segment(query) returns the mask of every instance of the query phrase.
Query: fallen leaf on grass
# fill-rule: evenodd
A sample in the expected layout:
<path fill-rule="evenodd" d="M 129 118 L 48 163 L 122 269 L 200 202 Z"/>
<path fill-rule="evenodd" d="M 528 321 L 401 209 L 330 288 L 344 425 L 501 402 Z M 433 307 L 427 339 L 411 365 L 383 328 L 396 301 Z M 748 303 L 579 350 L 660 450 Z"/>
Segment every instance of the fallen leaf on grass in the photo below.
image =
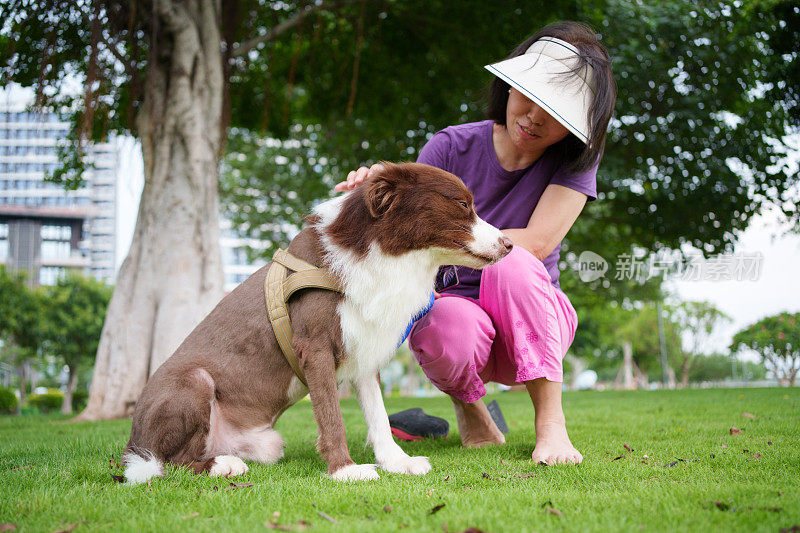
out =
<path fill-rule="evenodd" d="M 752 418 L 755 418 L 755 415 L 747 412 L 743 412 L 742 415 L 742 417 L 754 419 Z"/>
<path fill-rule="evenodd" d="M 246 488 L 253 487 L 253 483 L 236 483 L 231 482 L 229 485 L 224 488 L 225 491 L 230 490 L 235 490 L 239 488 Z"/>
<path fill-rule="evenodd" d="M 82 522 L 78 522 L 80 523 L 68 524 L 64 529 L 58 530 L 54 533 L 70 533 L 78 527 Z"/>
<path fill-rule="evenodd" d="M 182 519 L 196 518 L 195 517 L 199 516 L 199 512 L 196 512 L 185 515 L 184 516 L 183 514 Z"/>
<path fill-rule="evenodd" d="M 482 477 L 488 479 L 492 479 L 490 475 L 489 474 L 484 472 L 483 474 L 482 472 Z"/>
<path fill-rule="evenodd" d="M 294 528 L 290 525 L 285 525 L 277 524 L 270 522 L 265 522 L 264 525 L 266 528 L 271 529 L 283 531 L 292 531 L 293 529 Z"/>
<path fill-rule="evenodd" d="M 126 481 L 125 480 L 124 476 L 117 475 L 113 475 L 113 473 L 111 476 L 112 480 L 118 483 L 123 483 Z"/>
<path fill-rule="evenodd" d="M 10 531 L 15 529 L 19 527 L 15 524 L 11 523 L 0 523 L 0 531 Z"/>
<path fill-rule="evenodd" d="M 116 463 L 114 456 L 113 458 L 113 455 L 109 457 L 109 464 L 111 468 L 117 468 L 118 466 L 117 461 Z"/>
<path fill-rule="evenodd" d="M 731 427 L 729 431 L 731 435 L 737 435 L 742 433 L 742 432 L 739 428 L 733 427 Z"/>
<path fill-rule="evenodd" d="M 506 465 L 508 464 L 502 459 L 500 459 L 501 464 Z"/>
<path fill-rule="evenodd" d="M 32 465 L 24 465 L 22 466 L 13 468 L 12 471 L 18 471 L 22 469 L 28 468 L 32 468 L 34 466 Z"/>
<path fill-rule="evenodd" d="M 447 475 L 444 479 L 444 481 L 449 481 L 450 477 L 450 475 Z"/>
<path fill-rule="evenodd" d="M 755 460 L 757 460 L 761 458 L 761 454 L 759 453 L 757 453 L 750 457 L 750 459 Z"/>
<path fill-rule="evenodd" d="M 470 527 L 461 532 L 462 533 L 485 533 L 484 530 L 474 527 Z"/>
<path fill-rule="evenodd" d="M 722 443 L 721 448 L 722 448 L 724 449 L 728 447 L 727 445 L 723 444 Z"/>
<path fill-rule="evenodd" d="M 612 459 L 612 461 L 615 461 L 623 458 L 627 456 L 628 455 L 627 453 L 623 453 L 623 454 Z"/>
<path fill-rule="evenodd" d="M 680 463 L 681 462 L 686 462 L 686 460 L 684 459 L 677 459 L 676 461 L 663 465 L 663 467 L 672 467 Z"/>
<path fill-rule="evenodd" d="M 800 526 L 798 525 L 794 525 L 789 528 L 782 529 L 781 528 L 780 533 L 795 533 L 800 532 Z"/>
<path fill-rule="evenodd" d="M 771 445 L 774 443 L 771 441 L 767 441 L 767 445 Z"/>
<path fill-rule="evenodd" d="M 312 524 L 303 520 L 300 520 L 294 524 L 279 524 L 272 522 L 265 522 L 264 526 L 269 529 L 284 531 L 303 531 L 309 528 Z"/>
<path fill-rule="evenodd" d="M 624 443 L 623 446 L 628 452 L 632 452 L 634 450 L 626 443 Z"/>
<path fill-rule="evenodd" d="M 388 505 L 387 505 L 383 507 L 383 511 L 387 513 L 391 512 L 392 511 L 392 507 Z"/>
<path fill-rule="evenodd" d="M 719 510 L 726 511 L 730 509 L 730 505 L 723 502 L 717 501 L 712 500 L 711 503 L 715 505 Z"/>
<path fill-rule="evenodd" d="M 446 506 L 447 505 L 443 503 L 435 506 L 428 512 L 428 515 L 432 515 L 436 513 Z"/>
<path fill-rule="evenodd" d="M 329 515 L 321 511 L 317 511 L 318 515 L 327 520 L 335 524 L 338 524 L 338 521 Z"/>
<path fill-rule="evenodd" d="M 557 509 L 553 507 L 553 504 L 551 500 L 548 500 L 541 505 L 541 506 L 545 511 L 545 512 L 556 515 L 556 516 L 563 517 L 563 513 Z"/>

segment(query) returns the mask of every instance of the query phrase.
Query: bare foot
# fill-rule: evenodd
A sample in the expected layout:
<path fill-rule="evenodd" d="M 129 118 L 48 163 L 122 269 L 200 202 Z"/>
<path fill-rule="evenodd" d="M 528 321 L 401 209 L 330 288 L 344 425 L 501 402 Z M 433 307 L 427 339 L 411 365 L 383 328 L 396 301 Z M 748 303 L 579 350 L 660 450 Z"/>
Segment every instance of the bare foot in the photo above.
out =
<path fill-rule="evenodd" d="M 542 422 L 536 424 L 536 444 L 532 456 L 533 461 L 537 464 L 545 464 L 549 465 L 558 464 L 580 464 L 583 458 L 582 454 L 573 446 L 569 438 L 564 422 L 555 421 L 551 422 Z"/>
<path fill-rule="evenodd" d="M 459 432 L 461 437 L 462 445 L 466 447 L 480 447 L 503 444 L 505 443 L 505 437 L 496 425 L 483 401 L 480 399 L 472 403 L 466 403 L 451 396 L 454 405 Z"/>

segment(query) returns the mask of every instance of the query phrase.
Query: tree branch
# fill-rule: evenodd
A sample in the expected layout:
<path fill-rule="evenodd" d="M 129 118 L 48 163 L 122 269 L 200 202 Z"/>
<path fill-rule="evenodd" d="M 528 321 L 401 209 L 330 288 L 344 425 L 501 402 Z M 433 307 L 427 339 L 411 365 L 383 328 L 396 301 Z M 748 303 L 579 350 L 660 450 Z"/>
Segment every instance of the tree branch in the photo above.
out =
<path fill-rule="evenodd" d="M 239 57 L 245 55 L 260 44 L 274 39 L 300 23 L 309 15 L 321 9 L 346 3 L 350 3 L 356 0 L 346 0 L 338 2 L 316 4 L 307 6 L 297 13 L 285 21 L 272 28 L 264 34 L 241 43 L 234 47 L 230 55 L 231 58 Z"/>

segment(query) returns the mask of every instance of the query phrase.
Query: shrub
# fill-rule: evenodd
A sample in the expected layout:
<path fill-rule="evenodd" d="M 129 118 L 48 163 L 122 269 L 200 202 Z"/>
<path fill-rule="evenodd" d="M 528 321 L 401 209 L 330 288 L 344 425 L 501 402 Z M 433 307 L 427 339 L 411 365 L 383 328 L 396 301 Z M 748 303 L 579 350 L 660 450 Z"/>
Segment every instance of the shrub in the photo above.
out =
<path fill-rule="evenodd" d="M 29 398 L 28 402 L 31 407 L 35 407 L 40 413 L 47 413 L 53 411 L 57 411 L 61 408 L 63 401 L 63 394 L 59 392 L 48 392 L 48 393 L 32 395 Z"/>
<path fill-rule="evenodd" d="M 12 390 L 4 387 L 0 387 L 0 414 L 10 414 L 15 413 L 18 401 L 15 395 Z"/>
<path fill-rule="evenodd" d="M 73 393 L 72 401 L 72 405 L 73 411 L 77 412 L 83 410 L 86 406 L 88 402 L 88 391 L 85 389 L 76 389 Z"/>

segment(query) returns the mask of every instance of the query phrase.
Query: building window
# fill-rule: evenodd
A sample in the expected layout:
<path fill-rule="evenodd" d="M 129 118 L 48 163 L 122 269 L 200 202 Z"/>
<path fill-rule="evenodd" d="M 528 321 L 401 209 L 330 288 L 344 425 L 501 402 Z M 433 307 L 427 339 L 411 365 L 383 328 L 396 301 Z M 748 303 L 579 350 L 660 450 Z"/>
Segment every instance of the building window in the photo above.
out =
<path fill-rule="evenodd" d="M 9 232 L 9 225 L 5 223 L 0 224 L 0 260 L 4 260 L 8 258 L 9 250 L 9 242 L 8 238 Z"/>
<path fill-rule="evenodd" d="M 46 267 L 42 266 L 39 271 L 39 285 L 55 285 L 60 278 L 65 275 L 66 269 L 62 267 Z"/>
<path fill-rule="evenodd" d="M 48 260 L 70 258 L 71 247 L 72 227 L 64 225 L 43 225 L 41 228 L 41 236 L 42 240 L 41 247 L 41 258 Z"/>

